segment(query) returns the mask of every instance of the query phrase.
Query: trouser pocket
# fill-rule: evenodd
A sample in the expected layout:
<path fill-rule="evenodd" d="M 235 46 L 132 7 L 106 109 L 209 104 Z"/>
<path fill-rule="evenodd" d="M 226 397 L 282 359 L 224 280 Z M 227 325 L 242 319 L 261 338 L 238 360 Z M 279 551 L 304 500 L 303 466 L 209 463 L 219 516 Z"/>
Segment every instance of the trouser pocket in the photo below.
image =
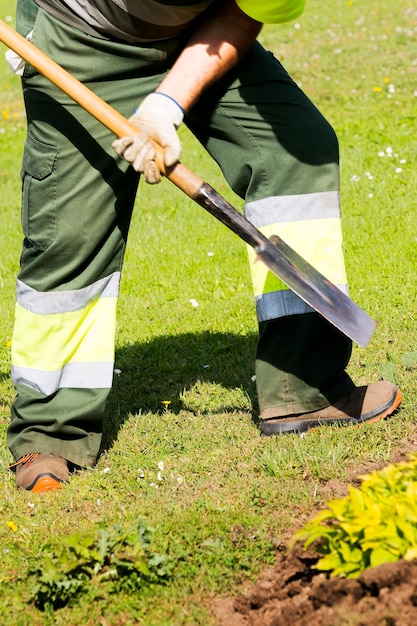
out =
<path fill-rule="evenodd" d="M 25 145 L 21 175 L 22 179 L 22 228 L 28 245 L 39 250 L 44 250 L 54 241 L 56 234 L 56 201 L 57 189 L 56 172 L 57 148 L 43 143 L 28 135 Z"/>

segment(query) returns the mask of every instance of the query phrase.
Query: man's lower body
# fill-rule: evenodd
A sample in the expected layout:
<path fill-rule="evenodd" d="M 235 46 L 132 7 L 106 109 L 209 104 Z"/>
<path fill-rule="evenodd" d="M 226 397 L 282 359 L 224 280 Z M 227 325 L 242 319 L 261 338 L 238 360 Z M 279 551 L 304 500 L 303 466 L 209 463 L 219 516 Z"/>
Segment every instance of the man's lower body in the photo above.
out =
<path fill-rule="evenodd" d="M 95 463 L 100 447 L 104 409 L 112 385 L 116 307 L 123 258 L 139 176 L 112 152 L 112 134 L 31 68 L 26 68 L 23 85 L 28 120 L 28 134 L 23 157 L 23 248 L 17 286 L 17 300 L 12 355 L 12 375 L 17 392 L 8 433 L 8 445 L 17 462 L 17 484 L 21 487 L 34 490 L 42 478 L 49 489 L 68 480 L 68 465 L 90 466 Z M 338 146 L 333 130 L 272 56 L 256 44 L 231 74 L 205 94 L 184 121 L 220 166 L 230 186 L 244 199 L 246 217 L 267 234 L 278 233 L 338 286 L 346 290 L 339 208 Z M 261 432 L 267 435 L 282 432 L 299 432 L 324 421 L 374 421 L 390 414 L 400 402 L 400 392 L 388 382 L 358 392 L 345 370 L 351 354 L 351 341 L 323 319 L 252 258 L 251 265 L 260 334 L 256 357 L 256 370 Z M 156 88 L 180 49 L 180 42 L 172 41 L 155 46 L 139 47 L 92 38 L 49 17 L 30 0 L 20 0 L 17 27 L 24 36 L 33 29 L 32 42 L 128 118 L 143 97 Z"/>

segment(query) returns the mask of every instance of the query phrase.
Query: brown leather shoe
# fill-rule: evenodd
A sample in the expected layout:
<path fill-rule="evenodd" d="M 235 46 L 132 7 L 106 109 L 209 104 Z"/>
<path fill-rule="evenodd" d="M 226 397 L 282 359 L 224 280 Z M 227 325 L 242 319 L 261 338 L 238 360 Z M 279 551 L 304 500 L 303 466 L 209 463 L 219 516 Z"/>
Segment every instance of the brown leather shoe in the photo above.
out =
<path fill-rule="evenodd" d="M 17 488 L 35 492 L 45 492 L 62 488 L 64 483 L 69 481 L 69 468 L 66 460 L 59 456 L 49 453 L 32 453 L 22 457 L 15 463 L 9 467 L 16 467 L 16 484 Z"/>
<path fill-rule="evenodd" d="M 398 407 L 402 400 L 402 394 L 398 387 L 387 381 L 381 381 L 369 386 L 357 387 L 333 404 L 322 409 L 313 412 L 264 420 L 260 420 L 259 427 L 263 435 L 269 436 L 284 433 L 302 433 L 312 428 L 327 424 L 331 425 L 373 423 L 390 416 Z"/>

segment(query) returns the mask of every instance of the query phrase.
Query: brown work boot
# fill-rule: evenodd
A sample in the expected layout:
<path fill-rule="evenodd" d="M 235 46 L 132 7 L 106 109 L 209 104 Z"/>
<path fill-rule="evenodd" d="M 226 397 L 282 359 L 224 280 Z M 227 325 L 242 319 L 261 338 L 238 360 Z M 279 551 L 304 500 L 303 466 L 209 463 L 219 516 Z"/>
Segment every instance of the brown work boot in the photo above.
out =
<path fill-rule="evenodd" d="M 387 381 L 381 381 L 369 386 L 356 387 L 335 403 L 317 411 L 301 414 L 275 418 L 260 421 L 259 427 L 262 434 L 268 436 L 285 433 L 303 433 L 312 428 L 327 424 L 331 425 L 373 423 L 390 416 L 400 405 L 402 398 L 402 394 L 398 387 Z"/>
<path fill-rule="evenodd" d="M 35 492 L 45 492 L 62 488 L 64 483 L 69 481 L 69 470 L 67 462 L 64 458 L 50 453 L 33 453 L 24 456 L 9 467 L 16 467 L 16 484 L 17 488 Z"/>

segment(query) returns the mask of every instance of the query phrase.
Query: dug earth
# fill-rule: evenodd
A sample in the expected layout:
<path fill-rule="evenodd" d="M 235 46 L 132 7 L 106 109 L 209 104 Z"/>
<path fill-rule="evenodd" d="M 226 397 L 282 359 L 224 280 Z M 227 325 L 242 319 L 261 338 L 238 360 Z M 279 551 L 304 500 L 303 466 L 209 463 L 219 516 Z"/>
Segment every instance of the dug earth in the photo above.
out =
<path fill-rule="evenodd" d="M 331 578 L 315 568 L 319 557 L 316 552 L 303 550 L 299 543 L 291 552 L 285 549 L 277 553 L 274 566 L 264 571 L 254 585 L 250 585 L 237 597 L 215 598 L 210 607 L 215 616 L 217 626 L 417 626 L 417 560 L 410 561 L 400 560 L 394 563 L 387 563 L 366 571 L 357 579 Z M 392 455 L 391 462 L 399 463 L 407 459 L 409 454 L 417 452 L 417 428 L 408 438 L 401 442 L 401 449 Z M 357 468 L 351 476 L 350 483 L 359 488 L 360 482 L 359 476 L 382 468 L 384 464 L 377 463 Z M 342 497 L 345 493 L 346 486 L 335 481 L 328 485 L 330 497 Z M 290 538 L 295 529 L 288 536 Z"/>
<path fill-rule="evenodd" d="M 216 599 L 212 606 L 219 626 L 417 626 L 417 560 L 388 563 L 366 571 L 357 579 L 328 578 L 314 567 L 318 556 L 296 547 L 290 554 L 279 553 L 274 566 L 263 573 L 256 584 L 238 597 Z"/>

